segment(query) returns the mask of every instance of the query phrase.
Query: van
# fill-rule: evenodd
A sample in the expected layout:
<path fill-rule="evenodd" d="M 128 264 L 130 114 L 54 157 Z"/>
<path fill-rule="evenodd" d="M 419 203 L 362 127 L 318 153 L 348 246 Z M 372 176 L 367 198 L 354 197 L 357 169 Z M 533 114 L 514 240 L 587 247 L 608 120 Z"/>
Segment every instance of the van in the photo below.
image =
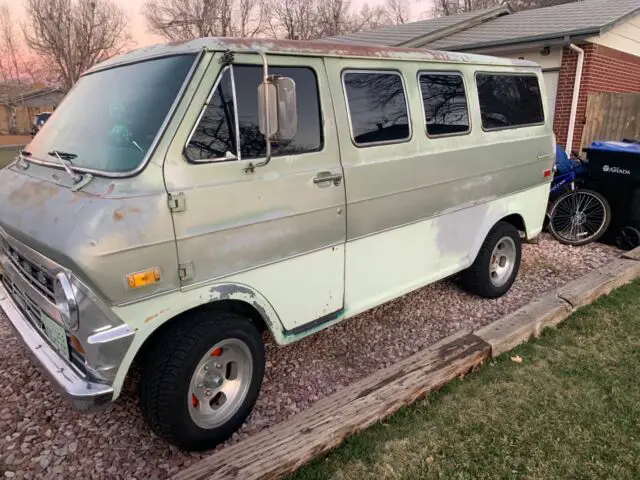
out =
<path fill-rule="evenodd" d="M 104 62 L 85 73 L 15 162 L 0 173 L 0 228 L 3 272 L 0 305 L 17 333 L 56 387 L 81 411 L 116 401 L 133 364 L 140 365 L 139 393 L 141 412 L 155 433 L 185 450 L 209 449 L 227 438 L 243 424 L 258 397 L 265 368 L 264 339 L 283 346 L 433 282 L 456 275 L 464 288 L 485 298 L 501 297 L 511 288 L 520 267 L 521 244 L 541 233 L 556 150 L 540 67 L 530 62 L 464 54 L 313 42 L 208 38 L 141 49 Z"/>

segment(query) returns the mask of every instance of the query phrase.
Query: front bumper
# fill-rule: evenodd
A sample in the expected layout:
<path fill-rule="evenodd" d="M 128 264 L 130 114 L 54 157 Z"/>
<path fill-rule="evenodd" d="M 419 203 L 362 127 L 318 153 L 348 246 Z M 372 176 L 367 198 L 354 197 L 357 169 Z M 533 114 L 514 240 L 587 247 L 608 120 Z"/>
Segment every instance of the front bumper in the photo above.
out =
<path fill-rule="evenodd" d="M 31 355 L 35 359 L 36 363 L 47 376 L 56 389 L 60 391 L 71 403 L 76 409 L 84 411 L 96 408 L 111 402 L 113 398 L 113 388 L 108 385 L 89 381 L 78 374 L 71 365 L 66 362 L 49 344 L 22 314 L 3 286 L 0 282 L 0 305 L 17 335 L 22 341 Z"/>

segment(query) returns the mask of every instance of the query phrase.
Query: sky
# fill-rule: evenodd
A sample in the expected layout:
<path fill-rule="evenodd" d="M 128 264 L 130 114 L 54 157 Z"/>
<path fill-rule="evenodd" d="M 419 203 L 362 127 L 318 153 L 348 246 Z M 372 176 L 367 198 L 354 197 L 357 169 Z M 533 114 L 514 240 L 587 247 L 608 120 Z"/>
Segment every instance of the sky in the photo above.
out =
<path fill-rule="evenodd" d="M 145 0 L 113 0 L 118 4 L 130 15 L 130 24 L 131 32 L 138 47 L 156 43 L 163 42 L 163 39 L 148 32 L 144 20 L 140 14 L 141 8 Z M 411 8 L 411 20 L 417 20 L 424 17 L 431 7 L 431 0 L 409 0 Z M 358 10 L 366 3 L 372 6 L 380 4 L 384 4 L 385 0 L 352 0 L 352 4 L 354 9 Z M 22 6 L 22 1 L 9 0 L 12 9 L 21 21 L 24 17 L 24 12 Z"/>

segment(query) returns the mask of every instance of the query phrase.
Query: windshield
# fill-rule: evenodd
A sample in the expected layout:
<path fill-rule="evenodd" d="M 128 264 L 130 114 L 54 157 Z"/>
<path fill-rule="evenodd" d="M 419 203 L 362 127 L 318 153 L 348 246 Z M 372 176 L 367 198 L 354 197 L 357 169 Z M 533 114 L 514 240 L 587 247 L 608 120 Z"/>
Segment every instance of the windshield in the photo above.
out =
<path fill-rule="evenodd" d="M 57 151 L 66 153 L 73 169 L 79 167 L 111 172 L 128 172 L 137 168 L 145 158 L 155 139 L 195 59 L 195 55 L 181 55 L 157 59 L 110 69 L 82 77 L 69 95 L 64 100 L 27 147 L 33 159 L 55 162 L 49 152 Z"/>

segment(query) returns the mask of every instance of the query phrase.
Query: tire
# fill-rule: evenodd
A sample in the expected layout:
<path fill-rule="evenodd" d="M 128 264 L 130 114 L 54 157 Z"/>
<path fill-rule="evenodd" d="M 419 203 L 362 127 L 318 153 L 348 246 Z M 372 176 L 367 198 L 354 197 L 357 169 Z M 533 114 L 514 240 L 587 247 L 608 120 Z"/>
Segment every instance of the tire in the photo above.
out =
<path fill-rule="evenodd" d="M 521 239 L 518 230 L 508 222 L 498 222 L 488 234 L 472 266 L 463 272 L 460 278 L 461 286 L 469 292 L 484 298 L 493 299 L 503 296 L 510 290 L 517 276 L 521 261 Z M 502 256 L 494 259 L 494 254 L 500 247 L 507 245 L 509 252 L 504 254 L 511 259 L 504 261 L 504 267 L 500 267 L 500 275 L 495 275 L 494 267 L 498 266 L 494 260 L 499 260 L 498 264 L 502 263 Z"/>
<path fill-rule="evenodd" d="M 593 242 L 601 238 L 607 230 L 611 221 L 611 210 L 608 202 L 600 193 L 586 189 L 580 189 L 565 193 L 554 202 L 549 213 L 550 219 L 549 230 L 553 237 L 563 244 L 575 246 L 582 246 Z M 584 220 L 580 225 L 575 226 L 567 215 L 574 215 L 580 207 L 574 204 L 574 199 L 587 198 L 592 204 L 592 220 Z M 571 230 L 567 230 L 569 226 Z"/>
<path fill-rule="evenodd" d="M 230 438 L 232 434 L 240 428 L 252 410 L 258 396 L 264 375 L 265 357 L 264 347 L 259 330 L 250 320 L 234 313 L 202 310 L 193 313 L 161 333 L 148 353 L 139 383 L 140 406 L 145 419 L 153 431 L 170 443 L 186 450 L 199 451 L 210 449 Z M 227 351 L 247 361 L 236 363 L 236 378 L 229 380 L 232 362 L 221 364 Z M 236 394 L 231 392 L 228 399 L 223 393 L 204 393 L 204 389 L 218 390 L 222 391 L 224 386 L 235 385 L 235 380 L 239 380 Z M 205 376 L 215 374 L 215 380 Z M 223 412 L 216 419 L 217 412 Z M 250 371 L 247 381 L 245 374 Z M 199 385 L 203 390 L 195 390 Z M 204 372 L 205 377 L 197 376 Z"/>

